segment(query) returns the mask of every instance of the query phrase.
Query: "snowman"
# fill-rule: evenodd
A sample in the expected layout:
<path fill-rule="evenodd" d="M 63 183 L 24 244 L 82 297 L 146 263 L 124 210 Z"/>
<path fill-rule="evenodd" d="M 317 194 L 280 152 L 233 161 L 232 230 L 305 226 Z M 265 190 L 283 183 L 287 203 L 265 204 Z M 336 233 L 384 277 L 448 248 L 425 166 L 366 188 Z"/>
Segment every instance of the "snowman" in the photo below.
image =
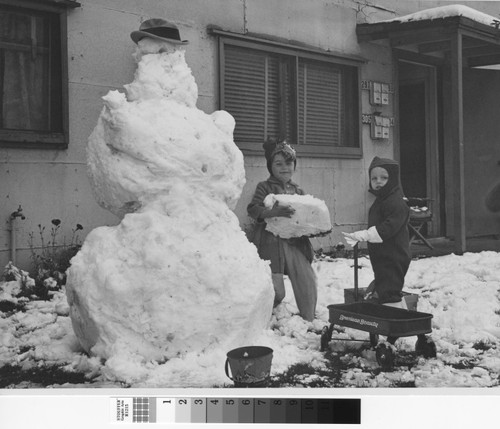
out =
<path fill-rule="evenodd" d="M 126 92 L 112 91 L 103 97 L 104 105 L 97 124 L 89 139 L 87 151 L 88 174 L 97 202 L 122 220 L 117 226 L 99 227 L 89 233 L 79 253 L 73 258 L 68 275 L 67 292 L 73 329 L 83 349 L 92 355 L 115 362 L 115 367 L 125 367 L 130 360 L 140 365 L 156 364 L 191 353 L 199 354 L 249 345 L 267 328 L 272 312 L 273 290 L 269 265 L 258 257 L 256 249 L 247 239 L 233 211 L 245 182 L 243 155 L 233 142 L 234 118 L 223 110 L 208 114 L 196 108 L 197 86 L 185 59 L 184 49 L 188 42 L 181 39 L 176 25 L 161 19 L 150 19 L 141 24 L 140 29 L 130 34 L 137 47 L 133 57 L 138 65 L 133 82 L 124 86 Z"/>

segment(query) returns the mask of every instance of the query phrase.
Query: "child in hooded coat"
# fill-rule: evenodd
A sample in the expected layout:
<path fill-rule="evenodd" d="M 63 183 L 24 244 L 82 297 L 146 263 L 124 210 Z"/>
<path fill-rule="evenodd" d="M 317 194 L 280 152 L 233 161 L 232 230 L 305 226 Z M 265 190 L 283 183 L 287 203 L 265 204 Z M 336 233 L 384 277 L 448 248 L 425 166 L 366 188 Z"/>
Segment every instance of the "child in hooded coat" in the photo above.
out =
<path fill-rule="evenodd" d="M 403 191 L 400 182 L 399 165 L 395 160 L 375 157 L 369 167 L 370 183 L 369 191 L 377 197 L 369 210 L 368 221 L 368 229 L 351 233 L 343 233 L 348 244 L 354 245 L 358 242 L 367 242 L 370 259 L 375 279 L 369 287 L 370 293 L 370 300 L 380 303 L 405 308 L 402 298 L 402 291 L 405 277 L 411 261 L 408 225 L 410 210 L 404 199 Z"/>
<path fill-rule="evenodd" d="M 284 274 L 288 275 L 291 282 L 295 298 L 301 317 L 308 321 L 314 320 L 317 301 L 317 279 L 311 264 L 314 257 L 314 252 L 308 237 L 301 237 L 286 239 L 274 235 L 266 230 L 266 219 L 273 217 L 291 217 L 294 211 L 291 207 L 277 204 L 271 208 L 266 208 L 263 201 L 268 194 L 296 194 L 303 195 L 304 191 L 291 179 L 296 167 L 296 157 L 295 150 L 285 141 L 268 140 L 264 145 L 267 166 L 270 176 L 266 181 L 258 183 L 252 200 L 247 207 L 247 213 L 256 221 L 252 241 L 256 246 L 259 254 L 262 259 L 270 261 L 273 285 L 275 290 L 274 306 L 278 305 L 285 297 Z"/>

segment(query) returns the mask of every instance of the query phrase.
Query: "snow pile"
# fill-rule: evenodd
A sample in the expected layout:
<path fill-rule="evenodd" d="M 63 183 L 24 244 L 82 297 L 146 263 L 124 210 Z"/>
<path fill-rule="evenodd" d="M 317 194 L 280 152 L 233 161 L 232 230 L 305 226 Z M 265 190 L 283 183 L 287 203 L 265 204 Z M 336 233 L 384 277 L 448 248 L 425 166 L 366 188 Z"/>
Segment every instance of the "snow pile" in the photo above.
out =
<path fill-rule="evenodd" d="M 264 200 L 264 205 L 268 208 L 272 208 L 277 201 L 280 205 L 287 205 L 292 207 L 295 211 L 293 215 L 289 218 L 283 217 L 275 217 L 266 219 L 266 229 L 272 233 L 283 238 L 288 238 L 306 236 L 312 236 L 327 233 L 332 229 L 329 211 L 325 202 L 310 195 L 306 195 L 268 194 Z"/>
<path fill-rule="evenodd" d="M 455 16 L 462 16 L 486 25 L 493 25 L 494 23 L 499 21 L 499 19 L 495 17 L 476 10 L 467 6 L 457 4 L 453 5 L 448 5 L 427 9 L 403 16 L 381 21 L 379 22 L 405 22 L 440 19 Z"/>
<path fill-rule="evenodd" d="M 433 314 L 433 328 L 435 332 L 433 336 L 445 338 L 446 344 L 460 342 L 497 341 L 500 337 L 500 307 L 498 296 L 500 289 L 500 259 L 498 254 L 494 252 L 483 252 L 479 254 L 467 254 L 467 258 L 454 255 L 450 255 L 437 259 L 426 259 L 419 261 L 420 272 L 417 278 L 411 269 L 406 278 L 406 285 L 410 287 L 420 295 L 419 310 Z M 492 318 L 493 313 L 497 317 Z"/>
<path fill-rule="evenodd" d="M 98 203 L 123 218 L 118 226 L 97 228 L 88 235 L 79 253 L 73 258 L 68 277 L 67 292 L 73 328 L 83 348 L 89 353 L 106 359 L 107 377 L 135 380 L 144 376 L 147 367 L 177 357 L 223 350 L 251 344 L 269 323 L 274 293 L 268 263 L 261 260 L 241 229 L 236 215 L 232 212 L 245 182 L 243 156 L 232 140 L 234 120 L 228 113 L 220 111 L 209 115 L 196 108 L 197 88 L 182 51 L 174 49 L 165 42 L 142 39 L 136 53 L 138 66 L 134 81 L 125 87 L 127 95 L 112 91 L 104 97 L 104 107 L 96 127 L 89 139 L 88 152 L 89 173 Z"/>
<path fill-rule="evenodd" d="M 394 372 L 380 372 L 373 350 L 369 349 L 367 344 L 349 341 L 353 339 L 369 339 L 366 332 L 347 328 L 334 331 L 329 347 L 337 357 L 336 376 L 325 379 L 321 372 L 329 362 L 320 351 L 320 332 L 322 327 L 328 325 L 328 305 L 344 302 L 344 288 L 353 288 L 353 274 L 352 259 L 322 257 L 312 262 L 318 281 L 318 297 L 317 318 L 312 323 L 304 321 L 298 314 L 290 282 L 285 280 L 287 294 L 283 303 L 274 309 L 269 330 L 265 330 L 254 344 L 271 347 L 273 351 L 271 377 L 275 376 L 298 364 L 310 365 L 313 369 L 311 376 L 295 377 L 292 386 L 309 386 L 322 380 L 327 387 L 391 387 L 409 384 L 419 387 L 498 387 L 500 383 L 500 253 L 484 251 L 480 253 L 467 253 L 461 256 L 453 255 L 416 260 L 412 261 L 406 279 L 406 290 L 419 294 L 418 310 L 433 314 L 431 336 L 437 346 L 437 357 L 431 359 L 413 358 L 411 365 L 402 364 L 409 354 L 414 354 L 416 336 L 400 338 L 396 343 L 397 356 Z M 84 373 L 87 379 L 86 383 L 65 385 L 58 387 L 123 387 L 122 383 L 135 388 L 212 387 L 232 384 L 223 371 L 227 348 L 222 344 L 212 353 L 190 352 L 163 362 L 144 362 L 136 355 L 129 354 L 119 362 L 115 356 L 105 362 L 99 358 L 84 353 L 72 329 L 64 292 L 54 292 L 51 301 L 31 301 L 20 311 L 0 311 L 0 368 L 9 365 L 26 370 L 56 366 L 68 371 Z M 0 309 L 4 302 L 21 302 L 21 298 L 14 296 L 21 287 L 13 282 L 0 283 Z M 366 287 L 374 277 L 367 257 L 359 259 L 359 287 Z M 33 384 L 22 383 L 14 387 L 34 387 Z M 191 319 L 186 319 L 187 325 L 192 326 Z"/>

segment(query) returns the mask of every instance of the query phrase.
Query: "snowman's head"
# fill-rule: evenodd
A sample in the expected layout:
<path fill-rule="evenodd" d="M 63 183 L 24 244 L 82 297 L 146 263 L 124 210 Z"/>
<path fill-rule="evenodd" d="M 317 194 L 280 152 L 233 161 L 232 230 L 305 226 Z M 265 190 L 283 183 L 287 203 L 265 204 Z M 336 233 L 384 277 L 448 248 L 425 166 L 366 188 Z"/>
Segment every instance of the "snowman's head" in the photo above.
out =
<path fill-rule="evenodd" d="M 178 48 L 189 43 L 187 40 L 181 40 L 180 33 L 178 27 L 173 23 L 160 18 L 153 18 L 145 21 L 141 24 L 138 31 L 133 31 L 130 35 L 132 39 L 139 47 L 143 51 L 149 53 L 167 52 L 174 51 Z"/>

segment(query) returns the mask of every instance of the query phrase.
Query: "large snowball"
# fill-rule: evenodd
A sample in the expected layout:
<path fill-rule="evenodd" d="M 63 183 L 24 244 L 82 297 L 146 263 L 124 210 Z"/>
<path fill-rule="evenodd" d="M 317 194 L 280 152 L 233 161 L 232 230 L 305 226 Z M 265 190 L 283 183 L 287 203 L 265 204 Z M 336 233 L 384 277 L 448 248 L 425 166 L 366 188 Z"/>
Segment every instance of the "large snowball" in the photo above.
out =
<path fill-rule="evenodd" d="M 81 250 L 73 260 L 69 274 L 67 292 L 74 329 L 84 348 L 89 352 L 105 358 L 111 358 L 117 350 L 128 349 L 150 361 L 175 357 L 189 351 L 207 351 L 215 347 L 228 351 L 232 348 L 251 343 L 266 328 L 270 318 L 274 293 L 268 264 L 259 259 L 255 248 L 242 233 L 236 217 L 224 204 L 206 198 L 198 202 L 188 195 L 173 202 L 166 198 L 156 203 L 158 210 L 148 210 L 126 215 L 118 227 L 99 227 L 89 234 Z"/>
<path fill-rule="evenodd" d="M 288 238 L 304 236 L 313 236 L 328 233 L 332 229 L 329 211 L 325 202 L 310 195 L 306 195 L 268 194 L 264 200 L 264 204 L 267 208 L 271 208 L 276 202 L 281 205 L 291 206 L 295 211 L 291 218 L 281 217 L 275 217 L 266 219 L 266 229 L 272 233 L 283 238 Z"/>

